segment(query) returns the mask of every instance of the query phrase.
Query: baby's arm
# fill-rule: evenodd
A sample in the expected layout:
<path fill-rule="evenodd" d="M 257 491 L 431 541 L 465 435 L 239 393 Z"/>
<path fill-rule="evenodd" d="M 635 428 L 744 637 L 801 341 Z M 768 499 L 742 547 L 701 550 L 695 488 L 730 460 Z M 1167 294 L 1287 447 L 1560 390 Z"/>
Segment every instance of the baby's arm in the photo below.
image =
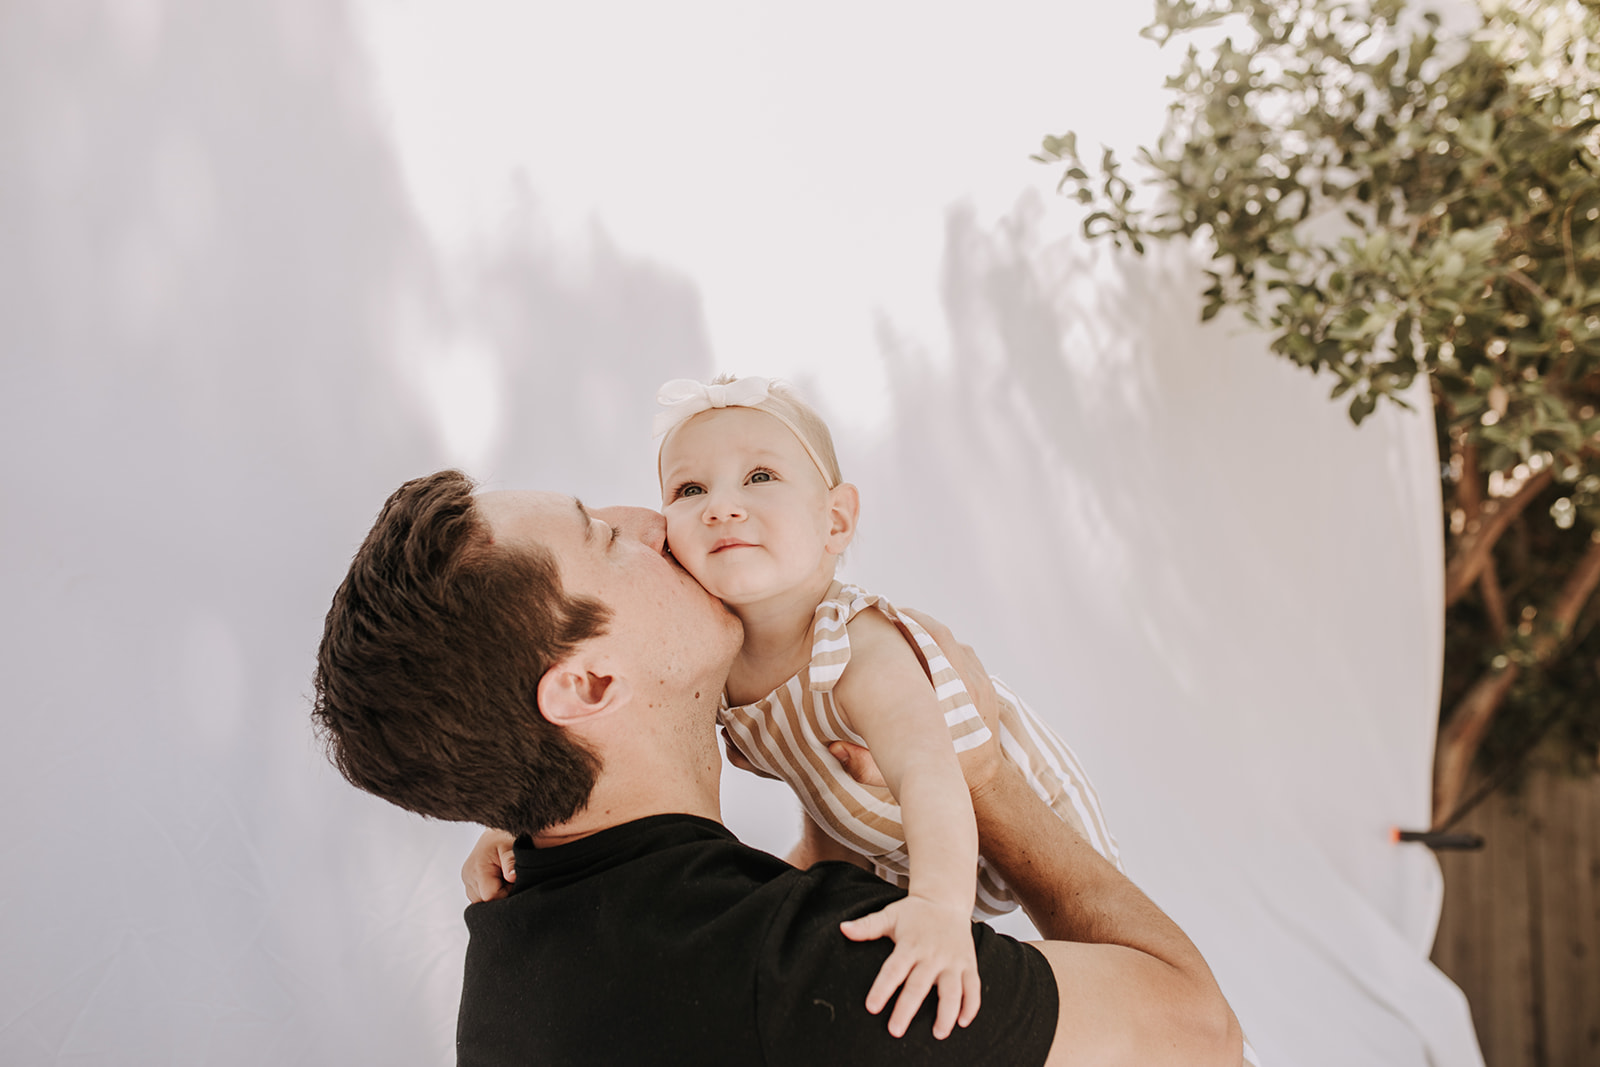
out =
<path fill-rule="evenodd" d="M 851 661 L 834 689 L 841 712 L 867 743 L 887 785 L 900 805 L 910 864 L 909 896 L 879 912 L 843 925 L 844 934 L 858 941 L 890 936 L 896 946 L 869 992 L 866 1005 L 870 1012 L 878 1013 L 904 984 L 888 1025 L 894 1036 L 902 1036 L 930 989 L 938 988 L 939 1002 L 933 1033 L 944 1038 L 957 1023 L 966 1026 L 978 1012 L 980 990 L 971 927 L 978 845 L 976 825 L 966 783 L 935 692 L 915 652 L 898 628 L 874 608 L 858 614 L 849 624 Z"/>

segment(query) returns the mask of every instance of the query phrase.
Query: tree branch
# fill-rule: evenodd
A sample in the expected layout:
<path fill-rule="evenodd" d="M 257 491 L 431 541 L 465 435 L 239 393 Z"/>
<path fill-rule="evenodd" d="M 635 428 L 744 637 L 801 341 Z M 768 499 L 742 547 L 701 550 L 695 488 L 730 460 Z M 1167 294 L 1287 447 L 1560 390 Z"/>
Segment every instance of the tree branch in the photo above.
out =
<path fill-rule="evenodd" d="M 1530 478 L 1515 495 L 1508 499 L 1486 503 L 1476 527 L 1470 520 L 1446 568 L 1445 595 L 1446 607 L 1452 606 L 1476 581 L 1491 557 L 1492 549 L 1511 522 L 1552 481 L 1554 468 L 1547 468 Z"/>
<path fill-rule="evenodd" d="M 1502 588 L 1498 580 L 1496 565 L 1491 557 L 1480 575 L 1479 586 L 1492 633 L 1497 643 L 1503 645 L 1509 636 L 1509 622 Z"/>
<path fill-rule="evenodd" d="M 1568 576 L 1550 614 L 1548 623 L 1534 644 L 1533 653 L 1538 663 L 1547 661 L 1571 633 L 1572 627 L 1600 581 L 1600 542 L 1592 538 L 1588 548 Z"/>
<path fill-rule="evenodd" d="M 1469 523 L 1478 518 L 1482 507 L 1483 488 L 1480 483 L 1481 475 L 1478 465 L 1478 451 L 1476 443 L 1468 437 L 1461 441 L 1458 454 L 1461 460 L 1461 473 L 1456 495 Z"/>
<path fill-rule="evenodd" d="M 1433 805 L 1435 829 L 1444 826 L 1456 808 L 1474 757 L 1496 712 L 1522 669 L 1515 663 L 1509 663 L 1504 667 L 1490 670 L 1480 677 L 1458 703 L 1440 733 L 1436 750 Z"/>
<path fill-rule="evenodd" d="M 1576 289 L 1581 285 L 1578 273 L 1572 233 L 1572 219 L 1578 197 L 1573 197 L 1569 202 L 1563 216 L 1563 241 L 1567 270 L 1567 284 L 1569 289 Z"/>
<path fill-rule="evenodd" d="M 1509 661 L 1504 667 L 1488 669 L 1457 704 L 1440 733 L 1436 751 L 1434 782 L 1434 828 L 1443 827 L 1454 813 L 1471 764 L 1493 718 L 1522 670 L 1518 663 Z M 1549 662 L 1564 643 L 1578 617 L 1600 583 L 1600 541 L 1592 539 L 1586 551 L 1568 575 L 1552 607 L 1539 637 L 1531 644 L 1531 657 L 1536 666 Z"/>
<path fill-rule="evenodd" d="M 1477 462 L 1478 450 L 1475 442 L 1467 438 L 1460 440 L 1457 453 L 1461 466 L 1461 474 L 1457 485 L 1456 499 L 1462 510 L 1467 528 L 1476 528 L 1482 513 L 1482 496 L 1481 475 Z M 1502 588 L 1498 580 L 1497 568 L 1491 551 L 1484 565 L 1478 584 L 1495 643 L 1503 645 L 1509 635 L 1509 625 Z"/>
<path fill-rule="evenodd" d="M 1505 272 L 1506 277 L 1519 284 L 1543 303 L 1551 299 L 1548 293 L 1534 281 L 1521 271 L 1516 269 L 1510 269 Z"/>

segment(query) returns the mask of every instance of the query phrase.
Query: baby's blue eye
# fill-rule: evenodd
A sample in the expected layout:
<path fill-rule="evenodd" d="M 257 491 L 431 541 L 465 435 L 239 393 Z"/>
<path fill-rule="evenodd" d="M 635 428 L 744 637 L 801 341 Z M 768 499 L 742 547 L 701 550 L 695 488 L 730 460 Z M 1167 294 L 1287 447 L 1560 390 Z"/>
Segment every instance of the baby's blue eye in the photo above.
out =
<path fill-rule="evenodd" d="M 684 497 L 700 495 L 704 492 L 703 488 L 697 485 L 685 485 L 678 490 L 678 497 Z"/>
<path fill-rule="evenodd" d="M 751 474 L 749 481 L 755 483 L 767 482 L 772 480 L 772 473 L 765 471 L 756 471 Z"/>

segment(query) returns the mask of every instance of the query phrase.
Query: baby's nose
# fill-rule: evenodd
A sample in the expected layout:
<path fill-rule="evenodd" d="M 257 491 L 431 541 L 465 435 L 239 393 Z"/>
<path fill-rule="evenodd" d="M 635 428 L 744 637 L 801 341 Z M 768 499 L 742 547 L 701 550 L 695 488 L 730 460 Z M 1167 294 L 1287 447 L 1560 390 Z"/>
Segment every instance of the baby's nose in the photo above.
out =
<path fill-rule="evenodd" d="M 723 520 L 733 518 L 742 517 L 745 512 L 742 502 L 736 493 L 726 492 L 710 494 L 704 514 L 707 521 Z"/>

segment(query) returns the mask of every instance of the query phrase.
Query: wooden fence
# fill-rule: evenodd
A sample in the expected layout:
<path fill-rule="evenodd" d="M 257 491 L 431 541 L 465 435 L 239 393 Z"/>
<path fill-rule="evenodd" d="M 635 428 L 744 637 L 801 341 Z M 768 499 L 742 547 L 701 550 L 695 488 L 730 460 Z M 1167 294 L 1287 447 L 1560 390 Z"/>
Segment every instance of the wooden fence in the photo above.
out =
<path fill-rule="evenodd" d="M 1482 833 L 1487 843 L 1481 852 L 1440 854 L 1446 893 L 1432 960 L 1467 994 L 1487 1067 L 1600 1067 L 1600 776 L 1581 780 L 1547 769 L 1532 773 L 1520 795 L 1493 794 L 1452 828 Z"/>

